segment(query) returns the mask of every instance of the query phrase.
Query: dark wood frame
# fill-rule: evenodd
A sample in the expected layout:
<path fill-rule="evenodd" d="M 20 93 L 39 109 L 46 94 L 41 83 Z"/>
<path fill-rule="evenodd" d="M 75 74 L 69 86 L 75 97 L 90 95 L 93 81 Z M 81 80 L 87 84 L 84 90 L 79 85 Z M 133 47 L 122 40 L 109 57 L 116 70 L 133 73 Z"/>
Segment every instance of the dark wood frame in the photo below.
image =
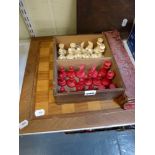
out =
<path fill-rule="evenodd" d="M 31 40 L 28 58 L 26 66 L 25 72 L 22 89 L 20 98 L 19 111 L 19 122 L 23 121 L 25 119 L 29 121 L 29 125 L 24 128 L 18 131 L 21 135 L 26 134 L 42 133 L 49 132 L 71 131 L 89 129 L 94 129 L 103 128 L 114 127 L 119 126 L 132 125 L 135 123 L 134 119 L 136 118 L 134 117 L 135 111 L 133 110 L 124 110 L 120 108 L 111 110 L 100 111 L 83 113 L 76 114 L 72 114 L 60 116 L 53 116 L 49 118 L 38 118 L 34 119 L 34 103 L 35 105 L 34 99 L 36 83 L 37 73 L 37 68 L 39 61 L 39 46 L 41 41 L 52 41 L 52 37 L 41 37 L 37 38 L 32 38 Z"/>

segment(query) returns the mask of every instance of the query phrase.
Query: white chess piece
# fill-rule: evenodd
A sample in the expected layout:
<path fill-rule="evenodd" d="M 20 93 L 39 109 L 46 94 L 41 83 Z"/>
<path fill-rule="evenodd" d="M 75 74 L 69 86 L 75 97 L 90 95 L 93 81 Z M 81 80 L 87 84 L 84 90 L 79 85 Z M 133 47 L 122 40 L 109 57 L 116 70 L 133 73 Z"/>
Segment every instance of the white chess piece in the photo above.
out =
<path fill-rule="evenodd" d="M 76 49 L 76 44 L 74 43 L 70 43 L 70 47 L 68 48 L 68 52 L 72 52 L 73 55 Z"/>
<path fill-rule="evenodd" d="M 104 52 L 105 52 L 105 46 L 103 42 L 103 38 L 98 38 L 97 43 L 97 45 L 94 49 L 94 53 L 97 54 L 97 57 L 102 57 Z"/>
<path fill-rule="evenodd" d="M 89 41 L 88 42 L 88 46 L 84 49 L 88 52 L 86 53 L 90 55 L 93 53 L 93 42 Z"/>
<path fill-rule="evenodd" d="M 68 59 L 74 59 L 74 55 L 76 50 L 76 44 L 74 43 L 70 43 L 70 47 L 68 49 L 68 53 L 66 57 Z"/>
<path fill-rule="evenodd" d="M 65 57 L 66 53 L 66 50 L 64 48 L 64 44 L 60 43 L 59 46 L 59 52 L 58 50 L 59 55 L 58 59 L 66 59 L 66 55 Z"/>

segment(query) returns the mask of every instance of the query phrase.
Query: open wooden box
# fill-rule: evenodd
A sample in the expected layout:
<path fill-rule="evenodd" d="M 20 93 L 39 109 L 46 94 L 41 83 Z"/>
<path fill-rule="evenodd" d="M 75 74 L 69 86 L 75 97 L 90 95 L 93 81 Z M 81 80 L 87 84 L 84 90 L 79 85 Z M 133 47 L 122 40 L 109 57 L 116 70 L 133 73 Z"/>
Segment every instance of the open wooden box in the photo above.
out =
<path fill-rule="evenodd" d="M 113 99 L 123 94 L 124 92 L 124 85 L 120 74 L 116 63 L 114 59 L 110 50 L 110 48 L 106 39 L 104 35 L 102 34 L 95 34 L 91 35 L 82 35 L 62 36 L 55 36 L 54 39 L 53 43 L 54 61 L 54 71 L 53 92 L 56 104 L 70 103 L 87 101 L 102 100 L 109 99 Z M 77 70 L 80 64 L 85 64 L 85 66 L 86 70 L 91 67 L 95 63 L 97 67 L 101 67 L 103 63 L 106 59 L 112 61 L 112 65 L 111 69 L 115 71 L 116 75 L 116 76 L 113 81 L 117 86 L 118 87 L 113 89 L 95 90 L 95 94 L 86 96 L 86 91 L 59 93 L 58 90 L 58 78 L 57 71 L 59 70 L 60 66 L 64 66 L 64 68 L 69 68 L 67 67 L 72 66 Z M 71 42 L 80 43 L 84 41 L 86 42 L 88 41 L 92 41 L 96 47 L 96 42 L 98 37 L 102 37 L 104 39 L 104 43 L 106 47 L 105 53 L 103 58 L 98 58 L 82 59 L 62 60 L 58 60 L 58 45 L 59 43 L 63 43 L 65 44 L 65 48 L 68 48 Z"/>

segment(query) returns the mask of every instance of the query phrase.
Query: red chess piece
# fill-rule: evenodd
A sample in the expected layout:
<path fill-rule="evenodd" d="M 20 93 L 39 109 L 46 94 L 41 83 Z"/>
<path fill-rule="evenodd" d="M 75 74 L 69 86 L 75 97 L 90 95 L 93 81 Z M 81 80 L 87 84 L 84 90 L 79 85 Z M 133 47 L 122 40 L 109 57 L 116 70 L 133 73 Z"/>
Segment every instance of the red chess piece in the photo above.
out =
<path fill-rule="evenodd" d="M 112 83 L 109 85 L 110 90 L 111 89 L 117 88 L 116 87 L 116 85 Z"/>
<path fill-rule="evenodd" d="M 107 74 L 107 70 L 105 68 L 101 68 L 98 73 L 98 78 L 104 78 L 106 75 Z"/>
<path fill-rule="evenodd" d="M 67 82 L 67 86 L 71 88 L 75 87 L 76 85 L 76 80 L 74 79 L 68 79 Z"/>
<path fill-rule="evenodd" d="M 60 93 L 66 92 L 65 88 L 63 87 L 65 86 L 61 86 L 60 91 Z"/>
<path fill-rule="evenodd" d="M 84 82 L 86 86 L 88 86 L 92 85 L 92 79 L 90 78 L 86 78 Z"/>
<path fill-rule="evenodd" d="M 79 84 L 84 86 L 85 84 L 85 79 L 84 78 L 80 78 L 79 80 Z"/>
<path fill-rule="evenodd" d="M 64 79 L 66 77 L 66 73 L 64 68 L 65 67 L 61 66 L 59 71 L 58 72 L 58 77 L 62 79 Z"/>
<path fill-rule="evenodd" d="M 104 60 L 103 67 L 103 68 L 107 69 L 107 70 L 111 68 L 112 62 L 108 60 L 106 60 L 105 62 Z"/>
<path fill-rule="evenodd" d="M 84 72 L 85 65 L 83 64 L 81 66 L 80 64 L 79 70 L 76 72 L 76 76 L 79 78 L 85 78 L 85 70 Z"/>
<path fill-rule="evenodd" d="M 94 90 L 94 86 L 92 85 L 91 84 L 88 88 L 88 90 Z"/>
<path fill-rule="evenodd" d="M 107 72 L 106 78 L 110 80 L 114 78 L 115 74 L 115 72 L 110 70 Z"/>
<path fill-rule="evenodd" d="M 101 80 L 97 78 L 98 79 L 93 79 L 93 84 L 94 86 L 98 86 L 102 85 L 101 82 Z"/>
<path fill-rule="evenodd" d="M 110 80 L 108 79 L 104 79 L 101 81 L 102 85 L 105 85 L 103 86 L 108 87 L 110 84 Z"/>
<path fill-rule="evenodd" d="M 61 86 L 65 86 L 66 84 L 66 83 L 65 79 L 58 79 L 58 85 Z"/>
<path fill-rule="evenodd" d="M 97 87 L 99 91 L 100 90 L 106 89 L 104 85 L 100 85 Z"/>
<path fill-rule="evenodd" d="M 98 74 L 97 70 L 96 69 L 96 65 L 92 65 L 94 66 L 88 71 L 88 77 L 93 78 L 97 78 Z"/>
<path fill-rule="evenodd" d="M 83 91 L 84 89 L 84 85 L 82 85 L 79 83 L 77 83 L 75 87 L 76 87 L 76 91 Z"/>
<path fill-rule="evenodd" d="M 75 78 L 75 72 L 73 66 L 70 66 L 68 72 L 67 71 L 67 76 L 70 78 Z"/>

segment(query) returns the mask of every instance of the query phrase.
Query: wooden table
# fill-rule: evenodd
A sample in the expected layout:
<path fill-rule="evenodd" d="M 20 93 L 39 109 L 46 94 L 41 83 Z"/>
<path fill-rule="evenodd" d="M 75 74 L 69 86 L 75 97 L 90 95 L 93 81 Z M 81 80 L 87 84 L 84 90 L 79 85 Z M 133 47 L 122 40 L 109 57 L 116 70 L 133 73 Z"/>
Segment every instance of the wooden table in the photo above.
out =
<path fill-rule="evenodd" d="M 28 58 L 25 73 L 22 90 L 21 93 L 19 111 L 20 109 L 20 116 L 19 121 L 28 120 L 29 124 L 24 128 L 20 130 L 20 134 L 25 134 L 45 132 L 49 132 L 72 131 L 90 129 L 95 129 L 113 127 L 119 126 L 132 125 L 135 123 L 134 116 L 134 110 L 125 110 L 121 109 L 120 105 L 117 101 L 113 100 L 100 101 L 90 102 L 85 102 L 77 104 L 74 103 L 61 105 L 57 105 L 54 100 L 52 93 L 53 71 L 53 64 L 52 37 L 40 37 L 38 38 L 32 38 L 31 40 Z M 45 115 L 41 117 L 35 117 L 34 112 L 38 109 L 45 109 Z"/>

